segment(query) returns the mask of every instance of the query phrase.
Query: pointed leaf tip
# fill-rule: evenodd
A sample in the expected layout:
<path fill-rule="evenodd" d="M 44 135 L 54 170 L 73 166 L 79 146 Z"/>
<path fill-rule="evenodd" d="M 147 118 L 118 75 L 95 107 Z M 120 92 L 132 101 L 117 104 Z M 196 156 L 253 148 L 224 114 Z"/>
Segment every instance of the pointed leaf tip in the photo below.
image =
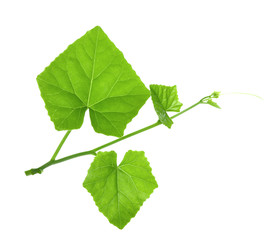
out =
<path fill-rule="evenodd" d="M 221 109 L 221 107 L 215 102 L 211 100 L 213 99 L 208 99 L 208 101 L 206 103 L 210 105 L 219 109 Z"/>

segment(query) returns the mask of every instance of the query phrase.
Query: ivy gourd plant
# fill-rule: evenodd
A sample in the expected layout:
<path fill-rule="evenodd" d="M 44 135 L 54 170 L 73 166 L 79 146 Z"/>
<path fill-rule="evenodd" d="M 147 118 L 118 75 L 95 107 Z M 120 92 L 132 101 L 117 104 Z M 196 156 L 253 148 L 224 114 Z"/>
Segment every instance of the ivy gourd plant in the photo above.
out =
<path fill-rule="evenodd" d="M 25 171 L 26 176 L 42 173 L 45 168 L 71 159 L 86 155 L 94 155 L 95 157 L 89 169 L 83 185 L 92 196 L 98 208 L 112 224 L 121 229 L 136 215 L 143 203 L 158 186 L 144 152 L 128 150 L 121 163 L 117 166 L 117 155 L 114 151 L 108 152 L 101 152 L 102 149 L 133 136 L 163 124 L 171 129 L 174 118 L 201 104 L 207 104 L 219 108 L 219 106 L 212 100 L 219 97 L 219 92 L 215 92 L 201 99 L 196 103 L 180 112 L 182 105 L 179 101 L 176 86 L 150 85 L 150 90 L 148 90 L 119 50 L 98 25 L 73 43 L 50 64 L 37 78 L 37 82 L 48 113 L 57 130 L 68 130 L 50 160 L 42 166 Z M 81 152 L 58 159 L 56 158 L 61 148 L 72 130 L 81 128 L 87 109 L 94 130 L 98 133 L 118 138 L 88 151 Z M 150 96 L 159 120 L 148 126 L 126 135 L 123 134 L 126 126 L 135 116 Z M 178 112 L 170 117 L 167 112 Z"/>

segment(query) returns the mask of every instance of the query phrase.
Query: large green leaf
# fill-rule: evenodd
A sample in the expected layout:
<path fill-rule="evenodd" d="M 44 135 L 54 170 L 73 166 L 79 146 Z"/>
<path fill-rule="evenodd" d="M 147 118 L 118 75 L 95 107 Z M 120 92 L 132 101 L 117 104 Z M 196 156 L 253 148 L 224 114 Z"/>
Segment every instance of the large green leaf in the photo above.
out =
<path fill-rule="evenodd" d="M 121 51 L 117 49 L 101 28 L 97 26 L 88 32 L 83 36 L 72 44 L 49 65 L 37 78 L 42 98 L 44 99 L 46 108 L 51 119 L 54 123 L 57 130 L 70 130 L 80 128 L 83 122 L 85 112 L 88 108 L 92 125 L 96 132 L 119 137 L 123 135 L 126 126 L 138 112 L 149 96 L 149 91 L 141 81 L 134 71 L 129 63 L 125 59 Z"/>
<path fill-rule="evenodd" d="M 168 116 L 167 112 L 179 112 L 182 105 L 182 103 L 180 103 L 178 99 L 177 90 L 176 86 L 171 86 L 173 87 L 161 85 L 157 85 L 151 84 L 150 87 L 151 92 L 151 96 L 155 110 L 158 116 L 160 121 L 170 129 L 173 123 L 173 122 L 169 116 Z"/>
<path fill-rule="evenodd" d="M 121 229 L 129 222 L 131 218 L 135 216 L 143 203 L 150 195 L 156 187 L 158 187 L 154 177 L 151 172 L 151 168 L 143 152 L 133 151 L 128 151 L 125 155 L 121 163 L 117 167 L 117 154 L 113 151 L 109 152 L 99 152 L 92 163 L 87 176 L 83 184 L 83 185 L 93 197 L 96 204 L 101 212 L 108 218 L 109 222 Z"/>

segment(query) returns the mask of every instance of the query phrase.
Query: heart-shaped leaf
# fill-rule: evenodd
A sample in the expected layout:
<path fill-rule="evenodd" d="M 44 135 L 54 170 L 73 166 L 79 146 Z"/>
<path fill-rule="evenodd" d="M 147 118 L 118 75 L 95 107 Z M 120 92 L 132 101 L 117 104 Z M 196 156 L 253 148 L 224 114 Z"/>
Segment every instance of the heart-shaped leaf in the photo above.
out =
<path fill-rule="evenodd" d="M 152 173 L 148 162 L 142 151 L 128 151 L 125 155 L 121 163 L 117 167 L 117 154 L 113 151 L 109 152 L 99 152 L 92 163 L 84 182 L 83 185 L 93 197 L 96 204 L 101 212 L 108 218 L 109 222 L 121 229 L 129 222 L 131 218 L 135 216 L 143 203 L 158 186 Z"/>
<path fill-rule="evenodd" d="M 149 96 L 148 90 L 134 71 L 131 66 L 125 59 L 121 51 L 117 49 L 100 27 L 95 27 L 73 43 L 48 66 L 37 78 L 42 98 L 44 99 L 46 108 L 51 119 L 54 123 L 57 130 L 70 130 L 80 128 L 83 122 L 85 112 L 88 108 L 92 125 L 96 132 L 119 137 L 123 135 L 126 126 L 137 114 L 139 110 L 145 103 Z"/>

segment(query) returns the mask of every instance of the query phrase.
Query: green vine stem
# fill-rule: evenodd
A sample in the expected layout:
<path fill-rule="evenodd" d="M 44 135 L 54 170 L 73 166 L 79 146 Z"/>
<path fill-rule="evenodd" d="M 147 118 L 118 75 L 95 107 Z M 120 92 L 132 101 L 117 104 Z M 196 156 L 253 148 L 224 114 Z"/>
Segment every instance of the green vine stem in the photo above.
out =
<path fill-rule="evenodd" d="M 121 137 L 117 139 L 100 146 L 88 151 L 81 152 L 64 157 L 57 160 L 55 159 L 61 148 L 69 135 L 71 131 L 69 129 L 65 135 L 58 146 L 50 161 L 49 161 L 43 165 L 37 168 L 35 168 L 25 171 L 26 176 L 33 175 L 38 173 L 41 174 L 45 168 L 68 160 L 82 156 L 89 155 L 96 155 L 96 152 L 107 147 L 126 139 L 138 134 L 146 131 L 158 126 L 162 124 L 159 120 L 157 122 L 148 126 Z M 201 104 L 206 104 L 210 98 L 218 98 L 220 93 L 219 92 L 215 92 L 210 95 L 203 98 L 196 103 L 192 105 L 184 110 L 172 116 L 171 119 L 173 119 Z"/>
<path fill-rule="evenodd" d="M 43 170 L 44 169 L 49 166 L 53 164 L 54 161 L 55 163 L 55 158 L 56 158 L 60 150 L 68 137 L 71 132 L 71 130 L 67 131 L 66 133 L 59 144 L 53 155 L 50 160 L 50 161 L 38 168 L 34 169 L 32 169 L 25 171 L 26 176 L 31 175 L 33 175 L 37 173 L 41 174 Z"/>
<path fill-rule="evenodd" d="M 51 159 L 51 161 L 54 161 L 58 154 L 61 148 L 65 142 L 71 132 L 71 130 L 67 131 L 60 143 L 57 148 Z"/>

